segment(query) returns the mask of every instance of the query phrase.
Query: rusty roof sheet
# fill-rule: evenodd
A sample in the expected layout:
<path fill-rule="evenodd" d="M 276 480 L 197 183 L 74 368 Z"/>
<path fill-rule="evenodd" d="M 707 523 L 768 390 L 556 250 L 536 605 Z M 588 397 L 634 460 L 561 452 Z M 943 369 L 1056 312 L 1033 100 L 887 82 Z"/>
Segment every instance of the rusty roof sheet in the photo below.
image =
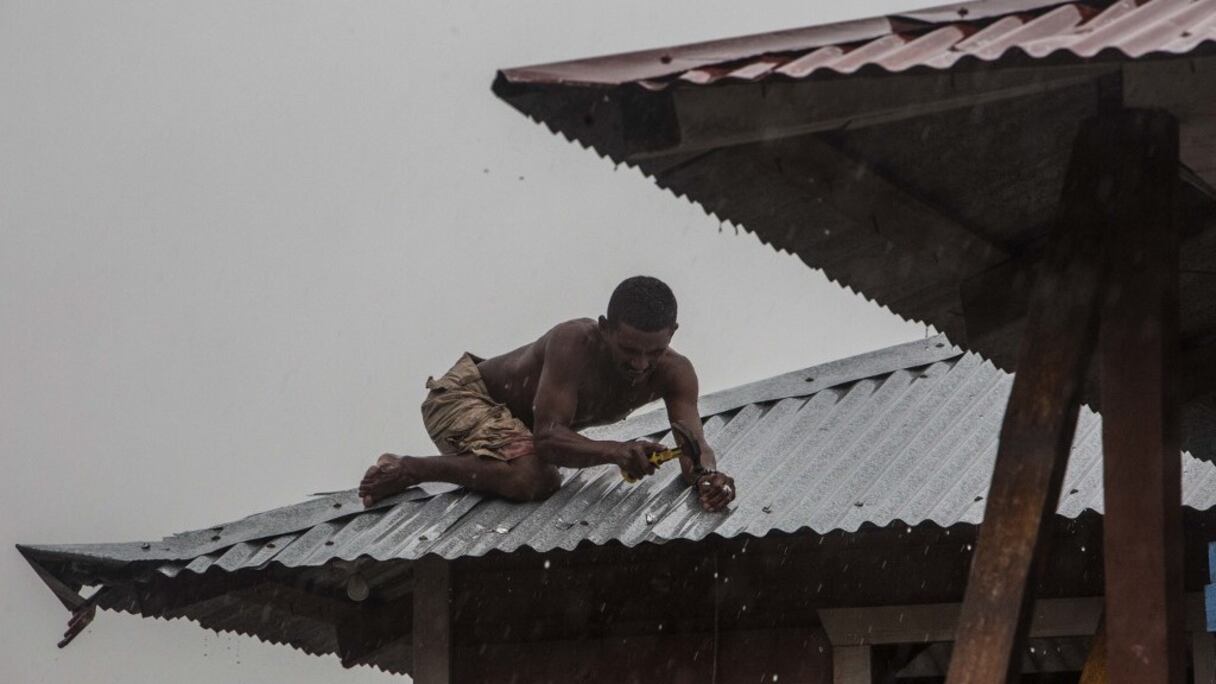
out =
<path fill-rule="evenodd" d="M 1216 0 L 1096 0 L 1089 2 L 1065 2 L 1041 0 L 982 0 L 884 17 L 809 27 L 700 43 L 502 70 L 499 77 L 510 83 L 529 84 L 617 86 L 631 83 L 654 89 L 673 85 L 706 85 L 721 81 L 753 81 L 766 78 L 803 79 L 819 73 L 850 74 L 868 67 L 897 73 L 914 68 L 947 69 L 968 58 L 986 63 L 1016 56 L 1041 59 L 1059 52 L 1087 60 L 1107 51 L 1132 59 L 1155 53 L 1182 55 L 1216 39 Z"/>
<path fill-rule="evenodd" d="M 322 497 L 208 529 L 176 535 L 158 542 L 24 547 L 33 557 L 71 559 L 80 567 L 138 562 L 155 565 L 165 575 L 260 568 L 272 563 L 288 567 L 321 566 L 338 559 L 413 560 L 432 553 L 450 559 L 496 552 L 572 550 L 581 544 L 635 544 L 805 531 L 824 533 L 902 521 L 910 525 L 930 522 L 944 527 L 980 522 L 1011 376 L 936 337 L 794 372 L 703 398 L 706 435 L 718 452 L 721 467 L 735 475 L 741 496 L 726 515 L 703 514 L 672 466 L 635 485 L 625 484 L 614 467 L 565 470 L 563 488 L 547 501 L 519 504 L 458 490 L 427 498 L 416 490 L 364 511 L 353 491 Z M 1088 509 L 1102 511 L 1100 418 L 1086 409 L 1081 416 L 1058 511 L 1073 519 Z M 1216 506 L 1216 465 L 1184 455 L 1184 504 L 1200 511 Z M 661 409 L 594 432 L 596 437 L 626 439 L 646 436 L 671 442 Z"/>

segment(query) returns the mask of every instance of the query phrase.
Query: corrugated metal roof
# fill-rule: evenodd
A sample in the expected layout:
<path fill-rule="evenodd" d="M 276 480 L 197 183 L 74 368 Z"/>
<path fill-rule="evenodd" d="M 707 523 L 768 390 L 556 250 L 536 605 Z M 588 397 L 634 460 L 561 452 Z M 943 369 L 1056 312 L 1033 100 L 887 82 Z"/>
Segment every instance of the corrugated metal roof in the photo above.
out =
<path fill-rule="evenodd" d="M 928 521 L 944 526 L 980 522 L 1011 377 L 973 354 L 964 354 L 938 337 L 799 371 L 703 398 L 706 436 L 719 454 L 720 467 L 735 476 L 740 495 L 727 514 L 704 514 L 672 466 L 635 485 L 625 484 L 614 467 L 564 471 L 564 487 L 547 501 L 518 504 L 459 490 L 427 498 L 416 490 L 364 512 L 351 491 L 259 514 L 233 523 L 170 537 L 162 542 L 28 547 L 34 555 L 111 563 L 158 561 L 163 574 L 263 567 L 272 562 L 288 567 L 317 566 L 339 559 L 416 559 L 429 553 L 452 559 L 496 551 L 573 549 L 581 544 L 662 542 L 807 530 L 822 533 L 901 521 L 913 525 Z M 1073 519 L 1087 509 L 1102 511 L 1100 418 L 1083 409 L 1058 511 Z M 1184 455 L 1184 504 L 1201 511 L 1216 505 L 1216 466 Z M 594 436 L 622 439 L 646 436 L 671 442 L 660 413 L 651 413 L 599 431 Z"/>
<path fill-rule="evenodd" d="M 747 81 L 776 77 L 803 79 L 821 71 L 850 74 L 869 66 L 896 73 L 916 67 L 946 69 L 967 58 L 987 62 L 1018 54 L 1037 60 L 1062 51 L 1081 58 L 1091 58 L 1109 49 L 1132 59 L 1154 53 L 1185 54 L 1206 42 L 1216 41 L 1216 0 L 1095 0 L 1091 2 L 1066 2 L 1038 0 L 984 0 L 896 15 L 624 54 L 502 70 L 501 76 L 512 83 L 583 85 L 622 85 L 630 82 L 657 89 L 673 83 L 704 85 L 724 80 Z"/>

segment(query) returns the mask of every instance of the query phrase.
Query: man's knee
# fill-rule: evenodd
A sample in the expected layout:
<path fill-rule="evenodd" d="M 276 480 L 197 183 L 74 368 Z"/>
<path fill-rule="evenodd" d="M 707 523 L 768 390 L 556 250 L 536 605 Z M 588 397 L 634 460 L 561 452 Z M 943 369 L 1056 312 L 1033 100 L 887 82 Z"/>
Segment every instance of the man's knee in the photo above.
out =
<path fill-rule="evenodd" d="M 554 494 L 561 487 L 561 478 L 560 473 L 556 467 L 551 465 L 538 463 L 534 467 L 520 468 L 514 471 L 505 483 L 501 494 L 506 497 L 518 501 L 538 501 L 546 499 Z M 523 464 L 511 464 L 514 466 Z"/>

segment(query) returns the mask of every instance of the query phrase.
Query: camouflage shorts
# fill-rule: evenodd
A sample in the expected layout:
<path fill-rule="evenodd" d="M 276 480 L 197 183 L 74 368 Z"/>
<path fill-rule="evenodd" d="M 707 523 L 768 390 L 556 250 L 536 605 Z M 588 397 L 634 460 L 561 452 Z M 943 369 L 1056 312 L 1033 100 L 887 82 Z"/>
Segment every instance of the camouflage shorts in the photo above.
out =
<path fill-rule="evenodd" d="M 424 424 L 431 438 L 442 454 L 456 454 L 469 453 L 505 461 L 509 461 L 534 452 L 533 436 L 529 428 L 504 405 L 491 397 L 477 367 L 480 359 L 466 352 L 449 371 L 438 379 L 428 378 L 426 388 L 430 390 L 421 408 Z"/>

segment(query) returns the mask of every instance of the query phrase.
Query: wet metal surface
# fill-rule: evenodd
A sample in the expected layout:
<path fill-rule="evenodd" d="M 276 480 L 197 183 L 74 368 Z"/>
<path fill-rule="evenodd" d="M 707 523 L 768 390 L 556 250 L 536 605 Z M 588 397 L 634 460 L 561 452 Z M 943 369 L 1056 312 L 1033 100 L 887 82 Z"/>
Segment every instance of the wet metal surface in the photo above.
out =
<path fill-rule="evenodd" d="M 705 514 L 679 478 L 673 463 L 636 485 L 626 484 L 611 466 L 564 472 L 564 487 L 546 502 L 518 504 L 460 491 L 414 501 L 411 493 L 364 512 L 352 491 L 318 498 L 204 530 L 182 533 L 158 542 L 25 547 L 32 556 L 102 566 L 133 561 L 156 561 L 162 574 L 202 573 L 213 567 L 229 572 L 278 564 L 290 567 L 322 566 L 338 559 L 416 559 L 431 553 L 451 559 L 496 551 L 572 549 L 583 543 L 636 545 L 707 537 L 763 536 L 775 532 L 856 530 L 864 524 L 884 525 L 897 520 L 913 525 L 928 522 L 944 526 L 981 521 L 1011 376 L 936 337 L 818 366 L 705 397 L 701 402 L 707 437 L 715 447 L 721 467 L 735 477 L 741 495 L 726 515 Z M 1087 408 L 1081 413 L 1058 512 L 1073 519 L 1087 509 L 1102 511 L 1101 420 Z M 1216 505 L 1216 466 L 1183 454 L 1184 504 L 1201 511 Z M 671 444 L 660 414 L 643 415 L 600 431 L 596 436 L 623 439 L 652 436 Z"/>
<path fill-rule="evenodd" d="M 871 65 L 895 73 L 915 67 L 946 69 L 967 58 L 988 62 L 1016 54 L 1038 60 L 1060 51 L 1088 59 L 1110 49 L 1132 59 L 1153 53 L 1185 54 L 1207 41 L 1216 41 L 1216 3 L 1212 0 L 1175 0 L 1068 2 L 1002 0 L 995 2 L 973 2 L 898 15 L 601 57 L 502 70 L 501 76 L 511 83 L 579 85 L 620 85 L 639 82 L 651 88 L 676 83 L 705 85 L 724 80 L 743 81 L 780 77 L 802 79 L 821 71 L 849 74 Z"/>

